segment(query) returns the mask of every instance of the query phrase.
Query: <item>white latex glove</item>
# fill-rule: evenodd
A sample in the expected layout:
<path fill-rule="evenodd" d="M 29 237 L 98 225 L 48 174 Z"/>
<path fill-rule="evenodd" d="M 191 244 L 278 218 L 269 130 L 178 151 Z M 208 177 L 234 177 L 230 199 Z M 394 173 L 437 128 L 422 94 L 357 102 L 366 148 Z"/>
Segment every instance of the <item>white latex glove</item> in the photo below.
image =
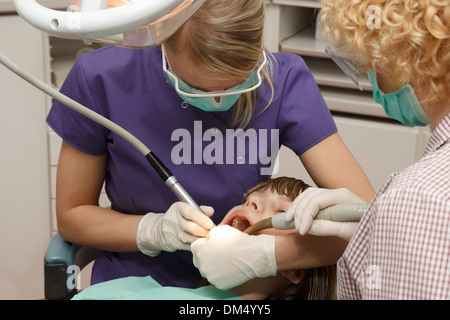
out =
<path fill-rule="evenodd" d="M 266 277 L 275 275 L 277 271 L 275 252 L 275 236 L 267 235 L 251 236 L 229 226 L 222 226 L 211 229 L 208 239 L 200 239 L 192 243 L 191 247 L 194 257 L 194 265 L 199 269 L 202 276 L 208 279 L 208 281 L 220 289 L 225 290 L 235 287 L 251 279 L 258 277 Z"/>
<path fill-rule="evenodd" d="M 313 220 L 320 210 L 333 205 L 348 203 L 365 203 L 364 201 L 347 189 L 343 188 L 339 189 L 330 189 L 310 188 L 299 195 L 288 210 L 286 216 L 286 221 L 291 221 L 295 218 L 295 226 L 301 235 L 309 234 L 319 236 L 337 236 L 348 241 L 350 240 L 358 225 L 358 222 L 336 222 L 324 220 Z"/>
<path fill-rule="evenodd" d="M 210 229 L 214 228 L 214 224 L 210 218 L 215 211 L 210 207 L 202 206 L 203 213 L 187 203 L 182 202 L 178 202 L 173 204 L 165 214 L 159 213 L 149 213 L 144 216 L 140 222 L 136 236 L 138 249 L 145 254 L 153 257 L 158 255 L 162 251 L 173 252 L 177 250 L 190 250 L 190 244 L 201 237 L 206 237 Z"/>

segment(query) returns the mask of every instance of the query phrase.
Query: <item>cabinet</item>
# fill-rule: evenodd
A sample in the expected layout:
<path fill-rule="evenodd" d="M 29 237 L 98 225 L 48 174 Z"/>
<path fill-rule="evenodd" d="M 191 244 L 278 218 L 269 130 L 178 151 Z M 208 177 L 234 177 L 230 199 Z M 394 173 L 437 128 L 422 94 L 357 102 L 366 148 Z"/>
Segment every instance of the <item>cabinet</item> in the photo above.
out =
<path fill-rule="evenodd" d="M 368 80 L 361 82 L 364 91 L 360 91 L 325 53 L 327 42 L 321 38 L 320 28 L 316 30 L 316 18 L 320 8 L 320 1 L 310 0 L 306 1 L 292 0 L 272 0 L 267 2 L 267 18 L 265 39 L 267 48 L 275 52 L 284 52 L 301 55 L 317 82 L 326 102 L 334 117 L 341 136 L 363 168 L 376 191 L 382 186 L 390 174 L 400 170 L 412 164 L 420 158 L 431 133 L 430 128 L 412 128 L 406 127 L 388 118 L 381 106 L 375 103 L 372 97 L 372 87 Z M 313 183 L 305 170 L 297 170 L 300 162 L 297 156 L 282 146 L 279 157 L 279 170 L 275 176 L 289 175 L 304 179 L 309 183 Z"/>

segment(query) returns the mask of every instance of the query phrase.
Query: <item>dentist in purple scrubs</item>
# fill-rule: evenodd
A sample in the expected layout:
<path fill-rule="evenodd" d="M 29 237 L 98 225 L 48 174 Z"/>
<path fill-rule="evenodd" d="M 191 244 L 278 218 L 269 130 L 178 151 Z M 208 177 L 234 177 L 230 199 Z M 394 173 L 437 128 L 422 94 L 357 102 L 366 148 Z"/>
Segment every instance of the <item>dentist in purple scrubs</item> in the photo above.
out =
<path fill-rule="evenodd" d="M 247 189 L 270 177 L 278 147 L 284 144 L 296 153 L 318 186 L 325 188 L 346 187 L 368 202 L 375 192 L 362 170 L 340 138 L 331 115 L 310 72 L 300 57 L 288 54 L 272 54 L 263 49 L 264 0 L 207 0 L 205 4 L 187 23 L 160 47 L 139 50 L 114 47 L 108 47 L 80 56 L 60 91 L 125 128 L 143 142 L 160 158 L 203 209 L 203 213 L 184 203 L 180 203 L 141 154 L 117 135 L 56 101 L 48 116 L 47 123 L 63 140 L 57 172 L 57 215 L 58 231 L 66 240 L 99 249 L 92 275 L 92 284 L 123 277 L 150 275 L 163 286 L 196 287 L 198 270 L 194 267 L 190 244 L 206 236 L 211 228 L 220 221 L 229 209 L 240 202 Z M 335 263 L 345 249 L 346 241 L 334 238 L 291 236 L 276 237 L 277 260 L 278 270 L 299 264 L 310 267 Z M 97 201 L 104 183 L 112 208 L 100 208 Z M 308 252 L 323 252 L 322 257 L 311 259 Z M 289 259 L 283 259 L 281 247 L 290 251 Z"/>

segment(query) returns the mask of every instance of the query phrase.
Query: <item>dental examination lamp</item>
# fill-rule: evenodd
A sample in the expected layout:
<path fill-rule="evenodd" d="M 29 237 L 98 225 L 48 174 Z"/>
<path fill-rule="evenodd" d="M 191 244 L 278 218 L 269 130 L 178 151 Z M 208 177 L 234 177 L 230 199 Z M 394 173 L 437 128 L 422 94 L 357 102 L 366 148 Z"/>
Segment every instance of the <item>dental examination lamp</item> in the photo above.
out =
<path fill-rule="evenodd" d="M 33 26 L 55 37 L 76 40 L 82 40 L 88 43 L 97 42 L 134 48 L 155 46 L 160 44 L 182 26 L 203 4 L 206 0 L 72 0 L 67 11 L 52 10 L 41 5 L 35 0 L 14 0 L 14 4 L 19 15 Z"/>
<path fill-rule="evenodd" d="M 32 25 L 51 35 L 62 38 L 83 40 L 89 42 L 102 42 L 120 46 L 136 48 L 152 47 L 160 44 L 182 26 L 203 4 L 206 0 L 94 0 L 72 1 L 72 3 L 81 3 L 80 12 L 63 12 L 49 9 L 38 4 L 36 0 L 14 0 L 17 12 Z M 202 211 L 192 198 L 181 185 L 167 167 L 143 143 L 130 133 L 113 122 L 66 96 L 24 70 L 0 53 L 0 63 L 37 88 L 67 106 L 119 135 L 130 143 L 142 153 L 164 181 L 167 186 L 175 193 L 179 200 L 187 203 Z"/>

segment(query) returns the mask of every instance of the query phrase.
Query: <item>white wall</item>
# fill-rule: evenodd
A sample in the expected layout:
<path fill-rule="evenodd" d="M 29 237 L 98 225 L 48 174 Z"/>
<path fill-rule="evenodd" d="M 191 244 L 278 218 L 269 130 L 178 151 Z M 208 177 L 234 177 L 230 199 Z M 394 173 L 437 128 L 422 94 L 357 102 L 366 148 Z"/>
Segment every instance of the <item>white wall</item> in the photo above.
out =
<path fill-rule="evenodd" d="M 46 247 L 50 238 L 50 205 L 47 136 L 47 131 L 45 122 L 47 101 L 45 95 L 0 65 L 0 265 L 0 299 L 39 299 L 44 297 L 43 280 L 43 259 Z M 0 51 L 12 60 L 39 78 L 44 79 L 45 72 L 43 50 L 44 38 L 42 33 L 33 28 L 16 15 L 1 15 L 0 20 Z"/>

